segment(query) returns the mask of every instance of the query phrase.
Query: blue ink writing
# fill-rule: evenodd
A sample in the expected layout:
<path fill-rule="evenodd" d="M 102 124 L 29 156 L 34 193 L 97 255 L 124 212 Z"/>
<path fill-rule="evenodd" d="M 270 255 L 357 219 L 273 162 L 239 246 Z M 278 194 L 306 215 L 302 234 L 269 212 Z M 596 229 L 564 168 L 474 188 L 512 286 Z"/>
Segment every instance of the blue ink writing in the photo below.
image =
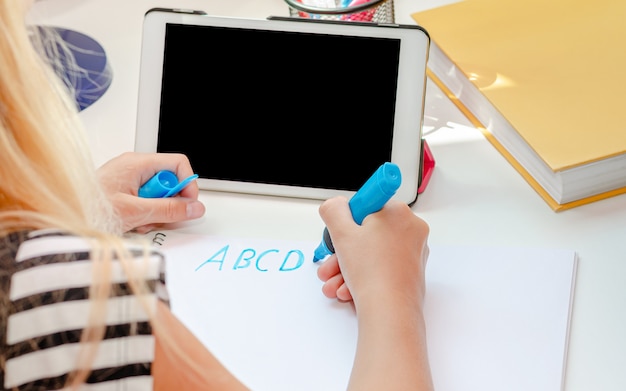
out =
<path fill-rule="evenodd" d="M 305 259 L 303 251 L 295 249 L 287 251 L 283 256 L 280 250 L 276 249 L 269 249 L 262 251 L 258 251 L 252 248 L 246 248 L 236 255 L 232 264 L 232 270 L 242 270 L 254 267 L 257 271 L 266 272 L 273 270 L 284 272 L 293 271 L 301 267 Z M 195 268 L 195 272 L 206 266 L 212 264 L 217 264 L 217 271 L 222 271 L 225 265 L 229 263 L 229 255 L 230 245 L 226 245 Z"/>
<path fill-rule="evenodd" d="M 221 271 L 222 269 L 229 246 L 230 245 L 226 245 L 226 246 L 212 256 L 196 268 L 195 271 L 198 271 L 200 268 L 209 263 L 219 263 L 219 270 Z M 221 258 L 217 258 L 221 254 Z"/>

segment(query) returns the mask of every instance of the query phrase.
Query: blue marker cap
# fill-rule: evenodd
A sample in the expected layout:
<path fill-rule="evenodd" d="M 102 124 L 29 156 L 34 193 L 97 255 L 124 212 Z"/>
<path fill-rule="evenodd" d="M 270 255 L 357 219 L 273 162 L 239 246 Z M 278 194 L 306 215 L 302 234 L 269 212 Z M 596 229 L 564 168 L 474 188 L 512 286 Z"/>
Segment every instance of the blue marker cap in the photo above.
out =
<path fill-rule="evenodd" d="M 141 186 L 138 192 L 138 197 L 149 198 L 165 198 L 173 196 L 177 194 L 192 181 L 199 177 L 197 174 L 192 175 L 179 183 L 176 174 L 170 171 L 162 170 L 157 173 L 149 180 L 145 184 Z"/>
<path fill-rule="evenodd" d="M 401 173 L 399 167 L 393 163 L 386 162 L 377 169 L 377 170 L 365 183 L 349 201 L 349 205 L 355 222 L 360 225 L 365 217 L 370 214 L 379 211 L 389 199 L 391 199 L 401 185 Z"/>
<path fill-rule="evenodd" d="M 380 210 L 393 196 L 399 188 L 401 184 L 401 173 L 399 168 L 395 163 L 386 162 L 379 167 L 374 173 L 355 194 L 349 201 L 349 206 L 354 220 L 357 224 L 361 225 L 365 217 Z M 313 261 L 316 262 L 333 253 L 334 253 L 334 247 L 327 229 L 325 229 L 323 235 L 322 241 L 315 251 Z"/>

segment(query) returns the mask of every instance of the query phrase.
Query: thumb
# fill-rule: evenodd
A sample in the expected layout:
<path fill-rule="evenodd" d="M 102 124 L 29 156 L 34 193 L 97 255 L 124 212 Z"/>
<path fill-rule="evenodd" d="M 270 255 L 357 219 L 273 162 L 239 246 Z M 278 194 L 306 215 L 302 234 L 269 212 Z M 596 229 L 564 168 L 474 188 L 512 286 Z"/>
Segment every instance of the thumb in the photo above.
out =
<path fill-rule="evenodd" d="M 347 198 L 339 196 L 337 197 L 333 197 L 323 202 L 319 209 L 319 214 L 326 225 L 331 235 L 335 232 L 347 232 L 357 226 L 352 216 Z"/>
<path fill-rule="evenodd" d="M 156 224 L 171 223 L 189 220 L 199 218 L 203 216 L 205 212 L 205 207 L 201 202 L 195 199 L 180 197 L 148 199 L 126 195 L 122 199 L 117 199 L 116 208 L 124 224 L 125 231 L 129 231 L 138 227 Z"/>
<path fill-rule="evenodd" d="M 205 212 L 205 207 L 201 202 L 195 199 L 180 197 L 170 197 L 172 198 L 152 199 L 154 206 L 153 211 L 150 215 L 151 219 L 148 223 L 171 223 L 199 218 L 203 216 Z"/>

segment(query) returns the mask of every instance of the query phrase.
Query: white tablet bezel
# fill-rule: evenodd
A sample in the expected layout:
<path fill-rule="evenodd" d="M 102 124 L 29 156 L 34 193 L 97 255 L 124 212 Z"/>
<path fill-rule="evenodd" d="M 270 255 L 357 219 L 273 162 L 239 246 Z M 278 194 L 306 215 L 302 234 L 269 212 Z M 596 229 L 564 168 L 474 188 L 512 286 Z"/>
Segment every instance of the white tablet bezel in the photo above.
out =
<path fill-rule="evenodd" d="M 421 145 L 427 62 L 430 40 L 426 31 L 416 26 L 348 22 L 344 23 L 329 23 L 309 22 L 287 18 L 247 19 L 227 17 L 217 17 L 182 11 L 159 10 L 147 11 L 144 20 L 135 147 L 136 152 L 157 152 L 162 72 L 163 68 L 154 64 L 163 64 L 165 29 L 168 23 L 269 30 L 308 32 L 313 33 L 393 38 L 401 40 L 400 57 L 391 161 L 399 166 L 402 174 L 402 184 L 394 198 L 410 204 L 415 203 L 422 173 L 421 160 L 422 154 Z M 198 184 L 201 189 L 242 193 L 317 199 L 326 199 L 338 195 L 351 196 L 355 192 L 333 189 L 327 189 L 198 178 Z"/>

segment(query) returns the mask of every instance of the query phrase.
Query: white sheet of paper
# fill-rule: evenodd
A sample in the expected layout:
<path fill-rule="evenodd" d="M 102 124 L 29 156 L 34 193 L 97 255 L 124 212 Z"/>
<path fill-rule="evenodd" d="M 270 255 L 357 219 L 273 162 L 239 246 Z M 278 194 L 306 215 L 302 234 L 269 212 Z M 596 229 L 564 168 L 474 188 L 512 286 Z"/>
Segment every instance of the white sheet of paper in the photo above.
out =
<path fill-rule="evenodd" d="M 352 305 L 324 298 L 311 255 L 319 243 L 210 236 L 164 231 L 156 234 L 155 242 L 167 256 L 167 281 L 173 311 L 232 372 L 254 391 L 339 391 L 346 389 L 356 345 L 357 324 Z M 439 391 L 493 390 L 526 391 L 558 391 L 562 389 L 577 261 L 575 251 L 551 249 L 432 246 L 427 268 L 427 295 L 425 313 L 428 330 L 429 353 L 435 388 Z"/>

